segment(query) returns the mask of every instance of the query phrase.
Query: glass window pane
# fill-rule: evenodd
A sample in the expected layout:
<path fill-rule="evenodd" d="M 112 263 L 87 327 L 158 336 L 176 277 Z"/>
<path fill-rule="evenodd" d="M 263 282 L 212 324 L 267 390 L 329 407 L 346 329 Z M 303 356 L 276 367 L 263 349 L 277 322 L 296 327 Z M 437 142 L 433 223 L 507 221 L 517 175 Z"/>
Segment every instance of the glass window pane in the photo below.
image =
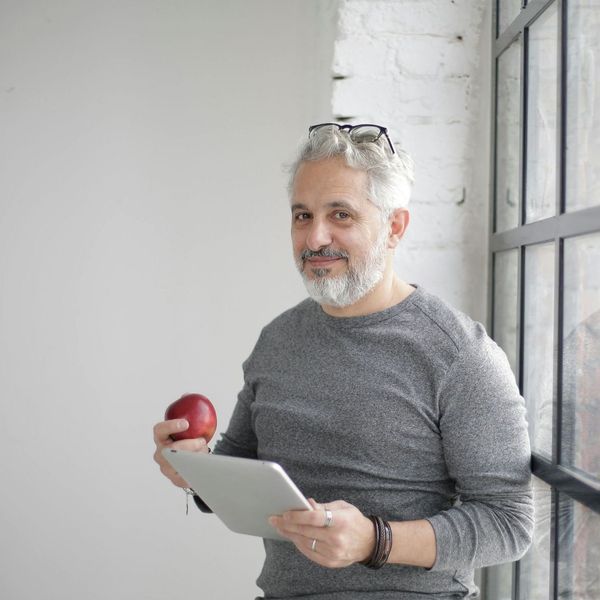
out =
<path fill-rule="evenodd" d="M 557 55 L 558 33 L 557 3 L 555 1 L 529 28 L 528 92 L 527 121 L 526 180 L 526 223 L 555 215 L 556 200 L 557 86 Z"/>
<path fill-rule="evenodd" d="M 494 303 L 493 326 L 494 338 L 497 344 L 503 349 L 507 356 L 513 373 L 517 374 L 517 321 L 518 299 L 518 250 L 515 249 L 496 253 L 494 257 Z"/>
<path fill-rule="evenodd" d="M 546 243 L 527 247 L 525 255 L 524 324 L 523 373 L 523 394 L 526 401 L 532 450 L 550 457 L 552 456 L 553 390 L 554 298 L 554 286 L 555 258 L 554 243 Z"/>
<path fill-rule="evenodd" d="M 505 563 L 497 566 L 487 568 L 486 581 L 483 598 L 494 600 L 512 600 L 512 587 L 513 563 Z"/>
<path fill-rule="evenodd" d="M 533 491 L 535 510 L 535 523 L 532 544 L 526 555 L 520 560 L 519 591 L 519 600 L 550 600 L 550 571 L 551 567 L 550 558 L 551 536 L 552 496 L 550 487 L 537 477 L 533 477 Z"/>
<path fill-rule="evenodd" d="M 600 596 L 600 515 L 566 496 L 561 494 L 559 520 L 559 571 L 558 580 L 559 598 L 566 600 L 597 600 Z"/>
<path fill-rule="evenodd" d="M 562 389 L 563 397 L 563 426 L 561 444 L 561 463 L 579 469 L 600 479 L 600 390 L 600 233 L 565 239 L 564 248 L 564 293 Z"/>
<path fill-rule="evenodd" d="M 511 44 L 498 58 L 497 81 L 496 151 L 496 188 L 495 192 L 496 206 L 496 231 L 500 232 L 516 227 L 519 223 L 519 192 L 520 172 L 519 168 L 520 152 L 520 91 L 521 69 L 521 44 L 520 39 Z"/>
<path fill-rule="evenodd" d="M 570 0 L 568 4 L 567 79 L 566 166 L 566 207 L 567 211 L 580 209 L 600 204 L 600 34 L 600 0 Z"/>
<path fill-rule="evenodd" d="M 521 0 L 498 0 L 498 22 L 499 26 L 498 30 L 501 34 L 506 28 L 518 15 L 521 9 Z"/>

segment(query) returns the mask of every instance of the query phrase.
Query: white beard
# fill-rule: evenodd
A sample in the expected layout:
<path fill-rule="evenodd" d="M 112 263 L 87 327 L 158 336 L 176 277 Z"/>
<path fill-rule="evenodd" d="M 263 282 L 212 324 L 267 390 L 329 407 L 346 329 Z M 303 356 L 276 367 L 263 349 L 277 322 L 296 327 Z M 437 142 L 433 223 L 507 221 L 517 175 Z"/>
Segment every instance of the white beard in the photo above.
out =
<path fill-rule="evenodd" d="M 386 265 L 388 230 L 384 226 L 379 236 L 365 257 L 354 266 L 348 265 L 346 272 L 336 277 L 328 277 L 329 269 L 319 269 L 314 271 L 314 278 L 309 278 L 303 268 L 305 263 L 301 258 L 297 260 L 297 265 L 309 295 L 318 303 L 342 308 L 352 305 L 368 294 L 382 280 Z"/>

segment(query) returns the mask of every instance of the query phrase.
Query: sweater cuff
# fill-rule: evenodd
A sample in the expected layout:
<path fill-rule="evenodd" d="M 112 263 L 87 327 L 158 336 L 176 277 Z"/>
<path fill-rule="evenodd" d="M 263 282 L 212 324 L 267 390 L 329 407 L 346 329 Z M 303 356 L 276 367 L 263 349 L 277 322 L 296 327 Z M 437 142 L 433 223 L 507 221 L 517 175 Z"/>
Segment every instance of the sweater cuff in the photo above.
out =
<path fill-rule="evenodd" d="M 436 549 L 436 556 L 434 564 L 427 570 L 436 571 L 447 570 L 455 567 L 456 559 L 449 550 L 452 546 L 453 535 L 451 523 L 443 514 L 438 514 L 431 517 L 426 517 L 433 529 L 435 537 Z"/>

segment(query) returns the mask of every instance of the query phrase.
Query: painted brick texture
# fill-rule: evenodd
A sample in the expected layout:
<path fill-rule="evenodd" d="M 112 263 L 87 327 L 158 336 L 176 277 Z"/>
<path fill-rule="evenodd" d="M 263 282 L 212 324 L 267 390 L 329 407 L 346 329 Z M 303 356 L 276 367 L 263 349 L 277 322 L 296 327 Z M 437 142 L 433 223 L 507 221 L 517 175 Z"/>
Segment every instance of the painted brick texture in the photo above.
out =
<path fill-rule="evenodd" d="M 479 320 L 485 320 L 486 315 L 490 85 L 490 14 L 487 0 L 341 0 L 339 8 L 338 33 L 334 51 L 334 82 L 332 108 L 335 117 L 353 122 L 375 122 L 389 126 L 394 141 L 410 153 L 416 164 L 416 182 L 411 203 L 411 226 L 396 256 L 396 270 L 403 279 L 419 283 Z"/>

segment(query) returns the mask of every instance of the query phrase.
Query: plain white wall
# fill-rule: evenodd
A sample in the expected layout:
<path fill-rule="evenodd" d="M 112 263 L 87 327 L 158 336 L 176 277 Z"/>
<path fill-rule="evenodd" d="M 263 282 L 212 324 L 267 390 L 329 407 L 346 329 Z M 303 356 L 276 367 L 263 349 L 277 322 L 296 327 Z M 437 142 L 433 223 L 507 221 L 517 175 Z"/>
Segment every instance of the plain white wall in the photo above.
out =
<path fill-rule="evenodd" d="M 184 512 L 184 494 L 164 480 L 152 460 L 151 426 L 162 417 L 166 405 L 188 390 L 206 393 L 218 407 L 221 429 L 226 425 L 242 381 L 241 366 L 264 324 L 305 295 L 291 258 L 285 179 L 281 167 L 310 123 L 330 119 L 330 70 L 336 3 L 321 0 L 89 1 L 1 0 L 0 11 L 0 423 L 2 482 L 0 521 L 0 596 L 9 600 L 70 598 L 161 599 L 168 597 L 251 598 L 260 591 L 253 585 L 263 559 L 261 541 L 231 534 L 213 517 Z"/>

